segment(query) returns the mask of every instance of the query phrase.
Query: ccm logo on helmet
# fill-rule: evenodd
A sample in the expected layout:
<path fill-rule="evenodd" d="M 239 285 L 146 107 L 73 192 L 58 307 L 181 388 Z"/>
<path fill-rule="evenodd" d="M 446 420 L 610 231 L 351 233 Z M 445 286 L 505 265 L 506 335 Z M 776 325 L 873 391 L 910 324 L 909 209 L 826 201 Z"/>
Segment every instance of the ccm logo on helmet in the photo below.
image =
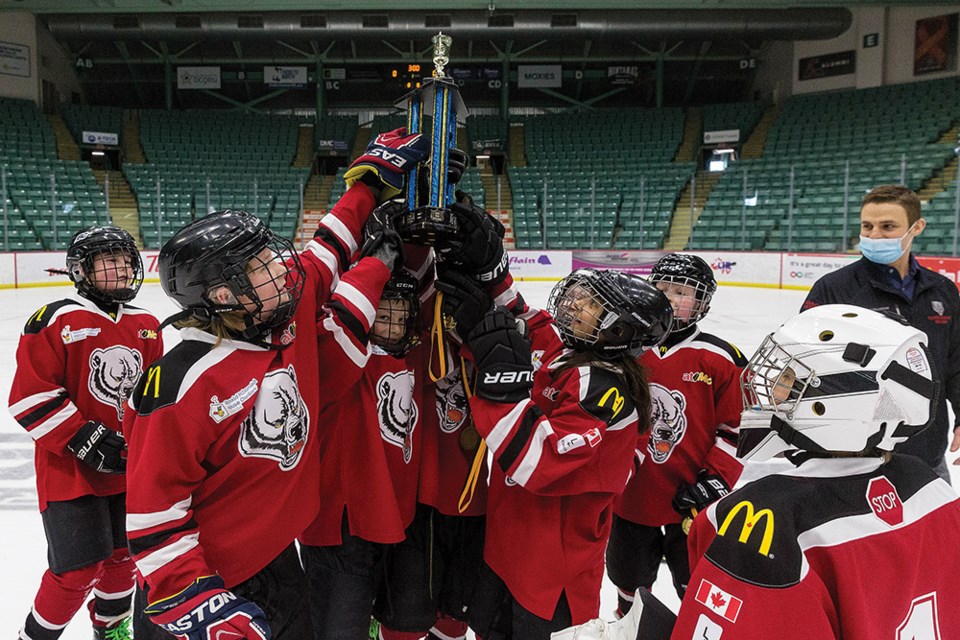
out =
<path fill-rule="evenodd" d="M 501 384 L 513 384 L 519 382 L 533 382 L 533 371 L 507 371 L 505 372 L 488 372 L 484 374 L 484 384 L 488 385 Z"/>

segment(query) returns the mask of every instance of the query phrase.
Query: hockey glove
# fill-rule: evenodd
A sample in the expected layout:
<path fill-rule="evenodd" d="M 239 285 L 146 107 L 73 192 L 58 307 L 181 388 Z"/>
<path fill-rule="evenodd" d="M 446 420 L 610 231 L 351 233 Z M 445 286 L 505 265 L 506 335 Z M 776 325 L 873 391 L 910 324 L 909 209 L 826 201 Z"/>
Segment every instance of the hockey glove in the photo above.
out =
<path fill-rule="evenodd" d="M 126 472 L 126 458 L 124 454 L 126 449 L 126 444 L 123 436 L 97 421 L 87 421 L 67 443 L 67 448 L 82 462 L 98 472 L 110 474 L 121 474 Z"/>
<path fill-rule="evenodd" d="M 420 134 L 406 135 L 406 128 L 401 128 L 379 135 L 367 147 L 364 153 L 353 162 L 344 176 L 345 181 L 348 188 L 359 180 L 371 187 L 380 202 L 393 198 L 402 191 L 404 176 L 420 162 L 424 161 L 428 154 L 428 140 Z"/>
<path fill-rule="evenodd" d="M 705 469 L 700 469 L 695 482 L 681 487 L 672 500 L 672 506 L 677 513 L 686 516 L 693 516 L 697 512 L 701 511 L 717 500 L 730 493 L 730 488 L 726 481 L 718 475 L 711 473 Z"/>
<path fill-rule="evenodd" d="M 436 247 L 442 262 L 459 267 L 486 286 L 498 284 L 506 278 L 508 271 L 507 257 L 503 245 L 504 227 L 498 220 L 476 205 L 463 192 L 458 192 L 458 201 L 449 207 L 451 212 L 458 220 L 460 225 L 460 232 L 457 237 L 446 239 Z"/>
<path fill-rule="evenodd" d="M 225 589 L 223 581 L 219 576 L 207 576 L 198 579 L 187 589 L 172 597 L 147 606 L 144 611 L 154 623 L 181 640 L 270 640 L 271 631 L 263 611 L 255 604 Z"/>
<path fill-rule="evenodd" d="M 359 258 L 370 256 L 379 260 L 392 272 L 394 268 L 404 263 L 403 241 L 395 229 L 394 222 L 397 213 L 402 213 L 406 210 L 404 206 L 397 202 L 390 201 L 379 206 L 371 213 L 366 222 L 364 230 L 365 241 L 360 250 Z"/>
<path fill-rule="evenodd" d="M 456 328 L 461 337 L 469 335 L 487 311 L 491 310 L 494 305 L 492 298 L 475 280 L 454 269 L 444 269 L 439 269 L 435 286 L 437 290 L 443 293 L 442 310 L 444 315 L 454 320 Z"/>
<path fill-rule="evenodd" d="M 533 384 L 533 372 L 530 343 L 519 331 L 515 320 L 504 307 L 497 307 L 486 313 L 469 335 L 468 342 L 478 372 L 476 396 L 492 401 L 506 403 L 516 403 L 528 398 Z"/>

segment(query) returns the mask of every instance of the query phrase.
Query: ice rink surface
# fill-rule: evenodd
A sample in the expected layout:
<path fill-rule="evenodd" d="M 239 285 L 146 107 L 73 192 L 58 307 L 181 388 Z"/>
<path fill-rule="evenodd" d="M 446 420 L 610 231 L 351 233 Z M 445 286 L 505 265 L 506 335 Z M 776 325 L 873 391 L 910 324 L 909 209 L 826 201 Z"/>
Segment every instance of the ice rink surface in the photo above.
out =
<path fill-rule="evenodd" d="M 46 544 L 36 504 L 33 474 L 33 446 L 31 440 L 5 410 L 0 415 L 0 513 L 2 517 L 0 542 L 0 638 L 14 638 L 28 612 L 46 564 Z M 767 334 L 797 312 L 806 292 L 721 286 L 715 296 L 709 316 L 701 324 L 703 329 L 731 342 L 749 357 Z M 27 318 L 42 305 L 72 294 L 74 290 L 64 287 L 0 290 L 0 396 L 5 400 L 8 396 L 15 365 L 15 352 L 20 333 Z M 176 311 L 157 283 L 143 286 L 135 305 L 148 309 L 162 319 Z M 544 307 L 553 282 L 519 282 L 521 291 L 532 306 Z M 90 625 L 84 609 L 62 635 L 65 640 L 84 640 L 91 637 Z M 664 565 L 653 591 L 675 610 L 679 603 L 672 587 L 667 569 Z M 601 616 L 610 620 L 616 605 L 615 591 L 609 582 L 604 582 Z M 776 468 L 776 464 L 750 467 L 744 477 L 755 477 Z M 168 350 L 177 340 L 176 331 L 167 328 L 164 335 Z M 951 467 L 955 487 L 960 486 L 960 467 Z"/>

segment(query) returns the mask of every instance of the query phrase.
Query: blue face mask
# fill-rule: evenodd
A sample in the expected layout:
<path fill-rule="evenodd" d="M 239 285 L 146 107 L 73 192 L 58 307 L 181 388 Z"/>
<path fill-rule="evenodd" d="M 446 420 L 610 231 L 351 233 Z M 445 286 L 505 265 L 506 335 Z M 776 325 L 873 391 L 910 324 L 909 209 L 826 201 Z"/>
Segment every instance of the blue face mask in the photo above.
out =
<path fill-rule="evenodd" d="M 896 238 L 884 238 L 874 239 L 867 237 L 861 235 L 859 247 L 862 255 L 870 261 L 882 265 L 889 265 L 901 258 L 904 252 L 902 242 L 910 233 L 911 226 L 909 230 L 902 237 Z"/>

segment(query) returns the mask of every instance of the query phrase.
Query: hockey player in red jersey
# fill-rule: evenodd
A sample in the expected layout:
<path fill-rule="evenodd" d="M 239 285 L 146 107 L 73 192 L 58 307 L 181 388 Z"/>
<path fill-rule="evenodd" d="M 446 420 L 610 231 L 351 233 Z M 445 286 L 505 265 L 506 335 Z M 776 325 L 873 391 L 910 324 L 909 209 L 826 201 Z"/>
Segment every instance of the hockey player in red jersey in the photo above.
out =
<path fill-rule="evenodd" d="M 717 285 L 710 266 L 699 257 L 685 254 L 666 254 L 654 266 L 648 281 L 664 292 L 673 307 L 674 318 L 670 333 L 658 349 L 645 351 L 640 360 L 647 372 L 653 404 L 652 428 L 640 446 L 647 459 L 616 502 L 611 536 L 606 555 L 607 573 L 618 590 L 618 617 L 628 612 L 637 588 L 651 589 L 665 556 L 678 595 L 682 598 L 690 576 L 687 554 L 687 537 L 682 528 L 682 519 L 690 518 L 730 490 L 739 477 L 743 466 L 735 457 L 737 432 L 742 406 L 739 377 L 746 360 L 735 346 L 700 329 L 697 324 L 707 313 Z"/>
<path fill-rule="evenodd" d="M 692 578 L 670 638 L 674 640 L 735 638 L 739 640 L 821 640 L 932 639 L 953 637 L 960 628 L 960 601 L 951 569 L 960 563 L 960 497 L 920 459 L 892 452 L 895 445 L 920 432 L 932 419 L 937 400 L 935 377 L 924 333 L 892 317 L 850 305 L 824 305 L 794 317 L 767 338 L 750 361 L 741 379 L 747 408 L 741 420 L 738 457 L 760 461 L 782 452 L 796 468 L 753 481 L 710 506 L 694 520 L 689 536 Z M 615 622 L 602 633 L 588 634 L 584 626 L 573 638 L 656 640 L 657 636 L 636 631 L 635 619 L 632 633 Z"/>
<path fill-rule="evenodd" d="M 399 192 L 405 170 L 425 157 L 420 137 L 398 131 L 379 136 L 351 168 L 354 183 L 320 224 L 314 239 L 298 257 L 289 242 L 275 236 L 256 217 L 241 211 L 217 211 L 185 227 L 163 246 L 159 259 L 161 282 L 169 296 L 184 309 L 177 319 L 183 341 L 145 373 L 132 398 L 124 428 L 131 446 L 127 528 L 131 550 L 146 584 L 146 615 L 170 633 L 191 640 L 217 637 L 300 640 L 311 637 L 306 582 L 293 542 L 318 513 L 320 503 L 318 421 L 325 387 L 337 384 L 336 374 L 320 362 L 317 336 L 322 307 L 358 245 L 361 230 L 377 199 Z M 397 164 L 384 163 L 380 158 L 388 150 L 397 158 Z"/>
<path fill-rule="evenodd" d="M 27 320 L 17 351 L 17 365 L 9 400 L 10 411 L 35 441 L 38 499 L 48 546 L 49 568 L 45 571 L 32 609 L 18 637 L 24 640 L 51 640 L 58 638 L 92 591 L 90 610 L 95 638 L 117 640 L 131 637 L 129 629 L 134 566 L 128 551 L 124 529 L 126 445 L 120 430 L 127 399 L 144 368 L 164 351 L 156 317 L 129 304 L 137 294 L 143 279 L 143 266 L 133 237 L 117 227 L 103 226 L 85 229 L 74 235 L 67 250 L 67 272 L 82 299 L 67 298 L 41 307 Z"/>
<path fill-rule="evenodd" d="M 610 531 L 613 497 L 622 491 L 633 472 L 639 433 L 649 428 L 650 399 L 645 376 L 636 358 L 643 349 L 656 346 L 667 332 L 673 314 L 664 295 L 639 277 L 616 272 L 581 269 L 570 274 L 553 288 L 548 306 L 566 350 L 533 375 L 530 344 L 504 309 L 491 310 L 470 333 L 467 342 L 477 369 L 476 395 L 469 401 L 475 422 L 493 457 L 484 556 L 491 577 L 501 582 L 509 601 L 510 625 L 491 623 L 491 606 L 498 606 L 495 598 L 471 611 L 471 627 L 486 640 L 502 636 L 528 640 L 548 639 L 550 632 L 598 615 L 604 549 Z M 480 585 L 484 594 L 492 590 L 490 585 Z"/>
<path fill-rule="evenodd" d="M 327 307 L 320 337 L 321 360 L 324 367 L 337 372 L 337 382 L 329 392 L 318 422 L 325 427 L 320 435 L 322 460 L 320 486 L 323 509 L 300 537 L 302 557 L 310 587 L 310 606 L 315 638 L 327 640 L 351 640 L 367 636 L 386 546 L 402 541 L 415 513 L 419 469 L 422 411 L 417 396 L 426 374 L 407 353 L 418 343 L 419 281 L 401 265 L 401 239 L 389 224 L 398 205 L 392 202 L 380 206 L 368 220 L 364 257 L 341 278 Z"/>

